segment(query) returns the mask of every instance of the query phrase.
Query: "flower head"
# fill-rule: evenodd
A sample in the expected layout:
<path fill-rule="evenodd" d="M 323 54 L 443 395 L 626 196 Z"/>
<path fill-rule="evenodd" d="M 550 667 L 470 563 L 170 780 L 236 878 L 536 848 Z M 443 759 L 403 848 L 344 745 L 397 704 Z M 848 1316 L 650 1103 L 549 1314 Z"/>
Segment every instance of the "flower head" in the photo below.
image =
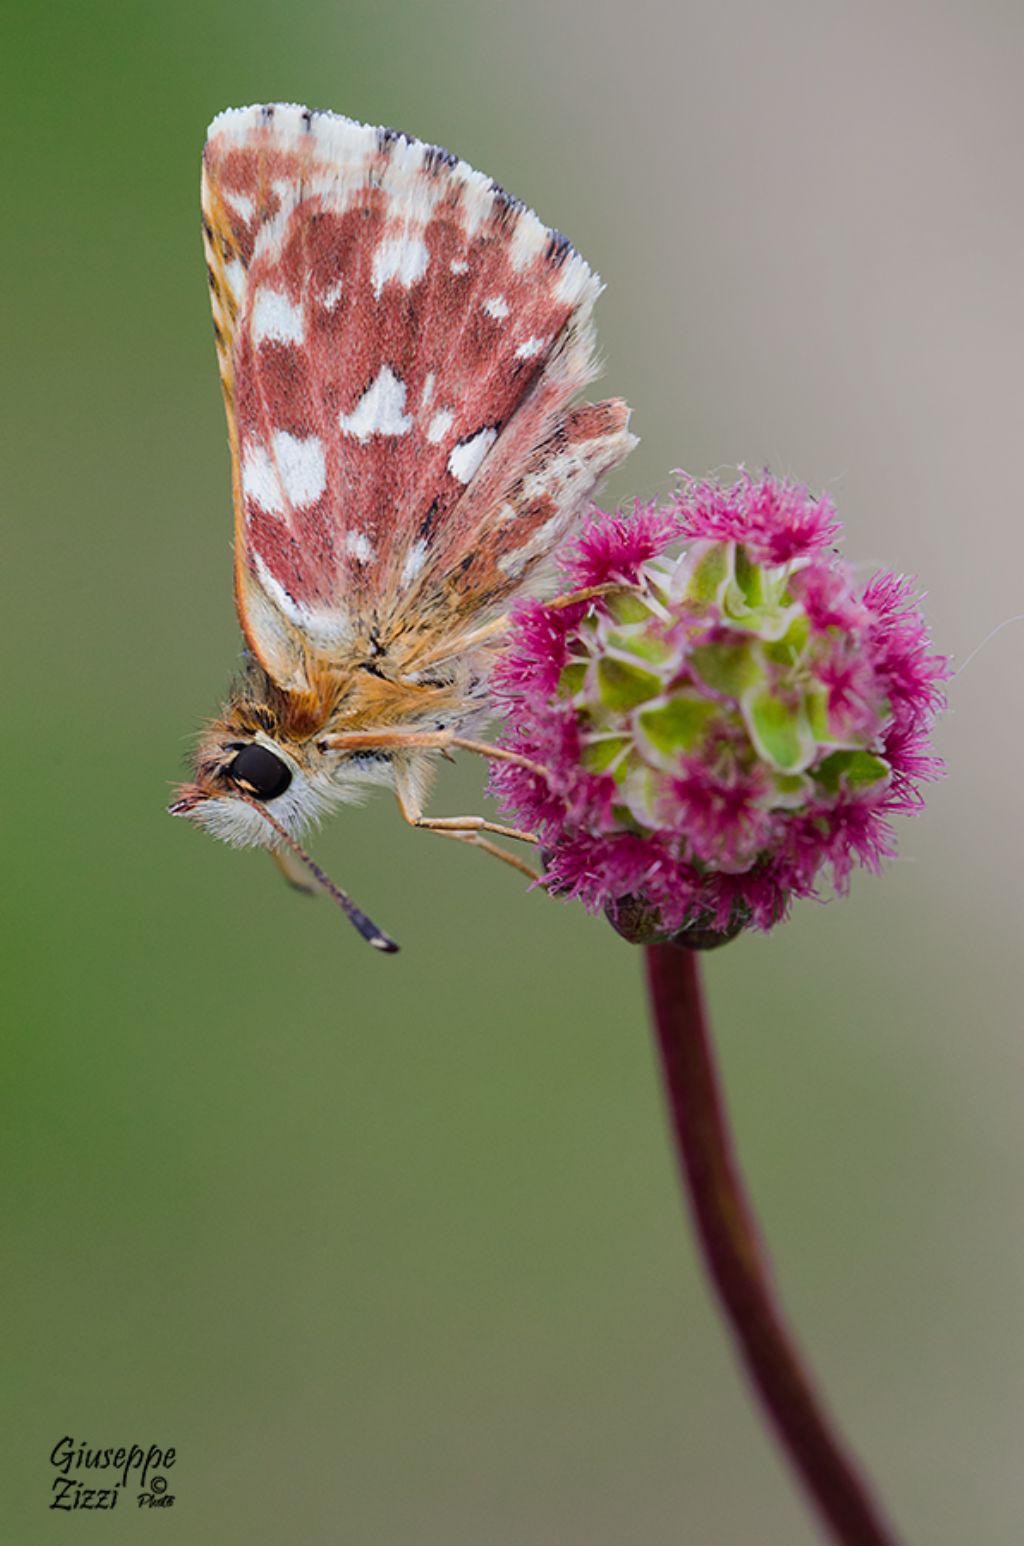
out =
<path fill-rule="evenodd" d="M 858 592 L 851 570 L 830 548 L 840 528 L 831 503 L 790 482 L 744 474 L 732 487 L 687 479 L 668 508 L 637 505 L 631 517 L 599 513 L 562 560 L 571 594 L 582 590 L 585 599 L 521 604 L 494 683 L 507 713 L 500 744 L 546 768 L 546 777 L 509 762 L 496 767 L 491 783 L 503 806 L 537 831 L 546 853 L 545 879 L 552 891 L 601 907 L 629 937 L 720 940 L 749 925 L 766 929 L 784 917 L 792 897 L 813 895 L 824 868 L 843 892 L 855 863 L 874 870 L 895 851 L 888 816 L 921 808 L 920 784 L 941 771 L 928 740 L 949 666 L 931 647 L 910 581 L 882 572 Z"/>

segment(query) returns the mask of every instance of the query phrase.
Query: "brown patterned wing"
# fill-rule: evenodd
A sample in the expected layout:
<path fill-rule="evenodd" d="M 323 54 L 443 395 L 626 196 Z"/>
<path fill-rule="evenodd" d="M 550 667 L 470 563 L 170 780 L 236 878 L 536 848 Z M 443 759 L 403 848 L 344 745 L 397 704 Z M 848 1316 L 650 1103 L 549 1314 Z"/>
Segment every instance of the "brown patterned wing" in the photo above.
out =
<path fill-rule="evenodd" d="M 566 407 L 593 372 L 591 311 L 601 283 L 570 245 L 494 184 L 449 154 L 394 133 L 293 106 L 229 111 L 211 124 L 204 158 L 203 211 L 214 315 L 232 447 L 236 520 L 236 589 L 242 626 L 253 651 L 280 685 L 300 691 L 324 664 L 340 665 L 365 653 L 368 638 L 454 633 L 492 612 L 526 584 L 576 516 L 597 482 L 630 448 L 624 404 Z"/>

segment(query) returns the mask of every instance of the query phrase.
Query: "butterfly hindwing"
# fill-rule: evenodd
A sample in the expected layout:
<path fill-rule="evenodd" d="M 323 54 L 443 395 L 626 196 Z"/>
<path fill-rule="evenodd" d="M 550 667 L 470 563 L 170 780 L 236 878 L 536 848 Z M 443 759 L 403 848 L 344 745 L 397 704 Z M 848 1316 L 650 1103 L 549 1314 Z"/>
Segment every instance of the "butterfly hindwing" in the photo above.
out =
<path fill-rule="evenodd" d="M 415 634 L 417 618 L 452 636 L 521 589 L 574 519 L 596 483 L 631 447 L 623 403 L 566 407 L 593 372 L 591 311 L 601 283 L 567 242 L 478 172 L 433 146 L 327 114 L 280 106 L 227 112 L 211 124 L 204 160 L 203 210 L 215 326 L 231 436 L 236 514 L 236 585 L 242 622 L 251 648 L 281 687 L 301 689 L 317 659 L 341 664 L 364 649 L 367 636 Z"/>

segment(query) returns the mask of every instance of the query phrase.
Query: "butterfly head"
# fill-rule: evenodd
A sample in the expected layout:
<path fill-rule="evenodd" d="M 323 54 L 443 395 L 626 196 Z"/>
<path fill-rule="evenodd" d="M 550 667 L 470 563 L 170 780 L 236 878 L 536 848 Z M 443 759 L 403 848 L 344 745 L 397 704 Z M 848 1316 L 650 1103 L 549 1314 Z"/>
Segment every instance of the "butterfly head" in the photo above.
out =
<path fill-rule="evenodd" d="M 261 816 L 261 809 L 272 810 L 278 823 L 294 836 L 324 812 L 326 802 L 316 788 L 318 781 L 300 747 L 282 742 L 264 730 L 253 731 L 228 721 L 215 724 L 198 749 L 194 779 L 179 786 L 169 813 L 186 817 L 234 846 L 278 846 L 279 839 L 274 827 Z"/>
<path fill-rule="evenodd" d="M 337 805 L 336 768 L 319 749 L 315 732 L 317 715 L 311 716 L 281 693 L 251 657 L 225 708 L 205 729 L 196 748 L 193 780 L 178 787 L 169 812 L 186 817 L 236 847 L 279 847 L 281 840 L 267 814 L 293 838 Z"/>
<path fill-rule="evenodd" d="M 235 847 L 281 847 L 280 827 L 292 839 L 343 804 L 359 803 L 374 785 L 392 783 L 391 761 L 382 753 L 345 754 L 327 749 L 322 734 L 330 713 L 323 696 L 284 694 L 255 662 L 251 658 L 224 711 L 206 728 L 196 749 L 193 779 L 177 787 L 169 813 L 186 817 Z"/>
<path fill-rule="evenodd" d="M 187 817 L 234 846 L 288 849 L 310 871 L 317 884 L 331 896 L 364 939 L 387 954 L 399 948 L 328 877 L 297 842 L 297 833 L 342 800 L 353 798 L 352 787 L 360 782 L 358 771 L 341 769 L 317 742 L 292 740 L 253 723 L 252 704 L 234 702 L 224 716 L 212 725 L 198 746 L 194 779 L 179 786 L 169 813 Z M 265 713 L 264 724 L 269 727 L 273 717 Z"/>

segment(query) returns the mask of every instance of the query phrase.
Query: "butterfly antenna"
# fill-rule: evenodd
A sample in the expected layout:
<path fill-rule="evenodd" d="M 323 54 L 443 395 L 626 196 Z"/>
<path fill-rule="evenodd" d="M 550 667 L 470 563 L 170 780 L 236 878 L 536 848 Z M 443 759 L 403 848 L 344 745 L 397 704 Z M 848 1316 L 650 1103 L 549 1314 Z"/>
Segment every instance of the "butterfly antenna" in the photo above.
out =
<path fill-rule="evenodd" d="M 384 953 L 397 953 L 399 945 L 377 927 L 369 917 L 358 908 L 347 894 L 337 887 L 313 859 L 260 802 L 236 786 L 238 796 L 259 813 L 282 841 L 309 870 L 319 884 L 337 904 L 363 939 Z"/>

